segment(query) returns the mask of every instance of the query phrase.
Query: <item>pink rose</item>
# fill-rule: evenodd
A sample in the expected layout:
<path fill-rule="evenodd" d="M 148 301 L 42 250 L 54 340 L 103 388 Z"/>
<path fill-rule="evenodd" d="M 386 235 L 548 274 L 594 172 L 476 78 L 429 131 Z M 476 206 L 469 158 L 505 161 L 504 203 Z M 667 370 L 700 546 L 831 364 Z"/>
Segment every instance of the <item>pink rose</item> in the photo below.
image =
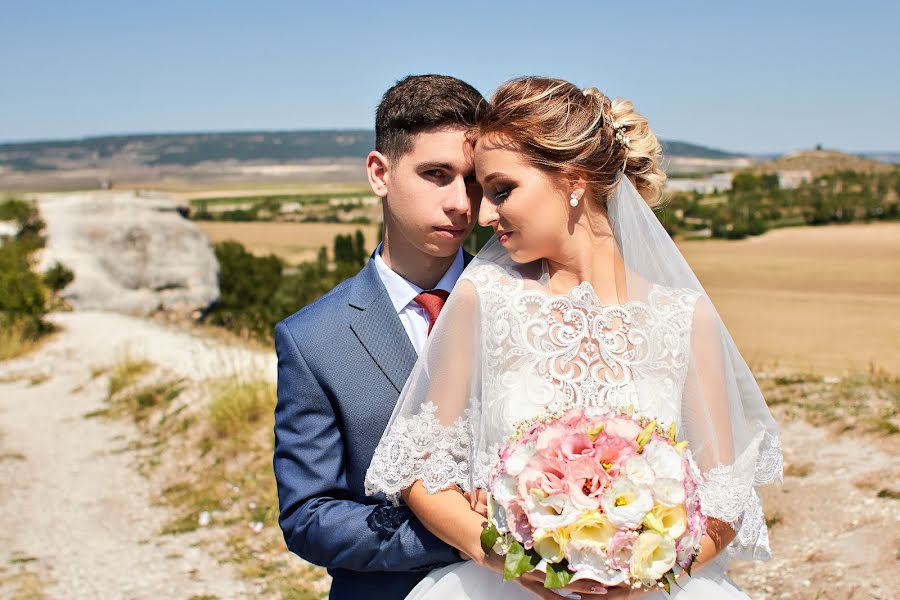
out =
<path fill-rule="evenodd" d="M 595 456 L 595 449 L 592 441 L 586 434 L 580 433 L 573 433 L 563 439 L 559 450 L 562 458 L 569 460 L 573 460 L 582 456 L 591 457 Z"/>
<path fill-rule="evenodd" d="M 597 510 L 600 506 L 600 496 L 610 477 L 595 458 L 585 456 L 571 461 L 566 466 L 566 475 L 564 482 L 571 502 L 578 510 Z"/>
<path fill-rule="evenodd" d="M 620 466 L 626 458 L 636 452 L 636 444 L 632 441 L 608 433 L 604 430 L 597 438 L 594 443 L 595 453 L 595 457 L 611 476 L 617 476 Z"/>
<path fill-rule="evenodd" d="M 626 417 L 614 417 L 607 420 L 605 430 L 612 435 L 619 436 L 630 440 L 634 440 L 641 433 L 642 429 L 638 423 L 631 419 Z"/>
<path fill-rule="evenodd" d="M 519 492 L 522 497 L 530 497 L 532 488 L 540 488 L 547 496 L 564 494 L 566 490 L 564 479 L 565 475 L 565 462 L 558 458 L 535 455 L 528 464 L 519 477 Z"/>
<path fill-rule="evenodd" d="M 508 527 L 514 538 L 521 543 L 527 548 L 532 548 L 533 530 L 529 522 L 527 514 L 527 510 L 521 499 L 515 499 L 506 506 Z"/>
<path fill-rule="evenodd" d="M 626 570 L 630 568 L 630 562 L 632 547 L 639 535 L 636 531 L 628 530 L 620 530 L 609 540 L 606 550 L 609 565 L 612 569 L 619 570 Z"/>

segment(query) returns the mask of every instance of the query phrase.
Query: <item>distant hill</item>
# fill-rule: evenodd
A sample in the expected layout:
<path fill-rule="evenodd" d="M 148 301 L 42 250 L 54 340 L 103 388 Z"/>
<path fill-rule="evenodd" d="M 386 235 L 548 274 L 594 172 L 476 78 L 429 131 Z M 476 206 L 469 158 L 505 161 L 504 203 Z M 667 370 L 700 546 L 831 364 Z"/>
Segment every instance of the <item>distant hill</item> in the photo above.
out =
<path fill-rule="evenodd" d="M 91 137 L 84 139 L 0 144 L 0 166 L 14 171 L 29 172 L 84 168 L 106 168 L 125 165 L 191 167 L 202 163 L 223 161 L 280 163 L 340 158 L 363 158 L 374 146 L 374 132 L 370 130 L 324 130 L 320 131 L 278 131 L 156 134 Z M 662 141 L 665 154 L 671 158 L 728 159 L 743 156 L 681 141 Z"/>
<path fill-rule="evenodd" d="M 773 173 L 779 171 L 798 171 L 809 170 L 814 177 L 821 175 L 838 171 L 854 171 L 872 173 L 891 171 L 896 167 L 888 162 L 832 150 L 821 150 L 808 150 L 789 153 L 772 160 L 755 165 L 751 170 L 757 173 Z"/>
<path fill-rule="evenodd" d="M 863 153 L 862 156 L 874 160 L 895 164 L 900 164 L 900 153 L 896 152 L 873 152 L 869 153 Z"/>
<path fill-rule="evenodd" d="M 741 158 L 747 154 L 731 153 L 699 145 L 681 141 L 672 141 L 660 140 L 664 154 L 671 157 L 690 158 L 720 159 Z"/>
<path fill-rule="evenodd" d="M 204 162 L 225 161 L 285 162 L 331 158 L 364 157 L 374 145 L 374 132 L 362 130 L 349 131 L 306 131 L 130 135 L 95 137 L 71 140 L 0 144 L 0 165 L 21 171 L 48 170 L 66 168 L 87 168 L 126 163 L 147 166 L 175 166 L 190 167 Z"/>

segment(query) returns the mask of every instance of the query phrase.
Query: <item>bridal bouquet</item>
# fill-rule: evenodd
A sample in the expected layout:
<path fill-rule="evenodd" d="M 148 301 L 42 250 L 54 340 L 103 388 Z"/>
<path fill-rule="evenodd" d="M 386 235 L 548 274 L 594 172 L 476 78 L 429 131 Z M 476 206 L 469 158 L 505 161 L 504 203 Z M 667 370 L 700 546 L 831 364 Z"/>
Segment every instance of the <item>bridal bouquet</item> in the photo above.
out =
<path fill-rule="evenodd" d="M 605 585 L 628 585 L 634 588 L 663 588 L 669 593 L 677 565 L 689 573 L 707 523 L 701 511 L 698 489 L 700 475 L 684 440 L 676 443 L 674 425 L 666 432 L 653 422 L 622 412 L 575 408 L 562 414 L 522 423 L 500 452 L 500 461 L 490 475 L 488 506 L 488 523 L 482 535 L 482 547 L 505 555 L 505 579 L 511 579 L 536 568 L 546 571 L 545 587 L 559 589 L 578 579 L 590 579 Z"/>

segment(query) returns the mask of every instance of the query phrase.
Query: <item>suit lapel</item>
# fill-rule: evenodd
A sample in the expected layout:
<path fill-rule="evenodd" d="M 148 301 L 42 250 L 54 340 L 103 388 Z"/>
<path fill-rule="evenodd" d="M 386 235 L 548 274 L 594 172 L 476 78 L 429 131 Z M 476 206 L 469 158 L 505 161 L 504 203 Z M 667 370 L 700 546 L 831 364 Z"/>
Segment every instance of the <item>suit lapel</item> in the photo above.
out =
<path fill-rule="evenodd" d="M 352 313 L 350 317 L 350 327 L 363 346 L 399 393 L 402 389 L 417 359 L 417 355 L 395 310 L 388 294 L 375 268 L 374 261 L 370 260 L 364 268 L 354 280 L 349 303 Z"/>
<path fill-rule="evenodd" d="M 364 268 L 354 279 L 349 304 L 351 308 L 350 327 L 363 346 L 399 393 L 405 384 L 418 357 L 414 348 L 395 310 L 388 294 L 378 274 L 373 260 L 369 260 Z M 468 266 L 474 256 L 464 251 L 464 266 Z"/>

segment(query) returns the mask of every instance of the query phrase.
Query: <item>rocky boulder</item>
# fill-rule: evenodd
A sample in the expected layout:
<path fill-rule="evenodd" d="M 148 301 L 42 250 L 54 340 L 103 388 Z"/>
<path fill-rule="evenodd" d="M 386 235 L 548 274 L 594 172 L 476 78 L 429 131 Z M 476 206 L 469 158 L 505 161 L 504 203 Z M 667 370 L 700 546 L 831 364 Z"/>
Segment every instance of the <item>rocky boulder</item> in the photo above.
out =
<path fill-rule="evenodd" d="M 47 244 L 38 266 L 42 271 L 58 260 L 74 272 L 75 280 L 61 293 L 76 310 L 105 310 L 143 316 L 162 311 L 179 316 L 198 315 L 219 297 L 218 264 L 208 237 L 184 216 L 188 212 L 183 204 L 162 194 L 145 192 L 93 192 L 40 195 L 37 200 L 42 216 L 46 222 Z"/>

